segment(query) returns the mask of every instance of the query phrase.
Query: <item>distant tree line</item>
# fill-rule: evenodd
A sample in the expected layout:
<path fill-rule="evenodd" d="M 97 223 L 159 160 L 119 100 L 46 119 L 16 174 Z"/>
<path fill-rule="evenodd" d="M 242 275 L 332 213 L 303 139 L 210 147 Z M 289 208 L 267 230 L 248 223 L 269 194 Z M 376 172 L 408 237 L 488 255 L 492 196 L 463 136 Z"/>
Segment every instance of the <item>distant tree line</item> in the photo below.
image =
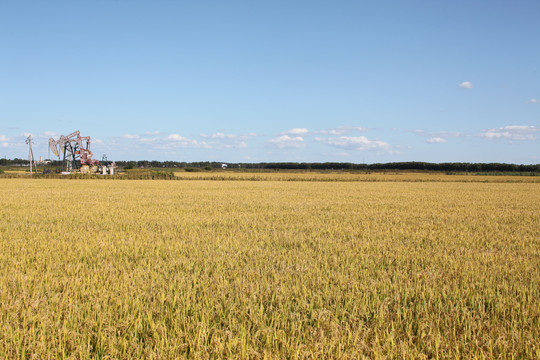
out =
<path fill-rule="evenodd" d="M 299 170 L 358 170 L 369 171 L 392 170 L 414 170 L 433 171 L 456 172 L 540 172 L 540 164 L 523 165 L 503 163 L 466 163 L 462 162 L 442 163 L 416 162 L 403 162 L 360 164 L 341 162 L 309 163 L 305 162 L 300 163 L 296 162 L 274 162 L 270 163 L 262 162 L 260 163 L 226 163 L 229 169 L 239 168 L 244 169 Z M 224 162 L 187 162 L 147 160 L 142 160 L 138 161 L 116 161 L 117 166 L 125 169 L 136 168 L 199 168 L 203 169 L 216 168 L 221 168 Z M 0 161 L 0 166 L 13 165 L 28 165 L 28 159 L 8 159 L 2 158 Z M 61 160 L 54 160 L 48 166 L 62 166 Z"/>
<path fill-rule="evenodd" d="M 301 170 L 362 170 L 366 171 L 383 170 L 414 170 L 433 171 L 456 172 L 540 172 L 540 164 L 530 165 L 522 165 L 502 163 L 439 163 L 417 162 L 404 162 L 361 164 L 336 162 L 314 163 L 282 162 L 275 162 L 271 163 L 226 163 L 229 169 L 239 168 L 244 169 Z M 224 162 L 184 162 L 166 161 L 162 162 L 158 161 L 116 161 L 118 166 L 126 168 L 154 167 L 179 168 L 221 168 Z"/>
<path fill-rule="evenodd" d="M 21 159 L 17 158 L 13 159 L 0 158 L 0 166 L 7 166 L 11 165 L 12 166 L 24 166 L 24 165 L 28 166 L 29 164 L 29 160 L 27 159 Z M 60 160 L 53 160 L 47 165 L 52 166 L 62 166 L 62 161 Z"/>

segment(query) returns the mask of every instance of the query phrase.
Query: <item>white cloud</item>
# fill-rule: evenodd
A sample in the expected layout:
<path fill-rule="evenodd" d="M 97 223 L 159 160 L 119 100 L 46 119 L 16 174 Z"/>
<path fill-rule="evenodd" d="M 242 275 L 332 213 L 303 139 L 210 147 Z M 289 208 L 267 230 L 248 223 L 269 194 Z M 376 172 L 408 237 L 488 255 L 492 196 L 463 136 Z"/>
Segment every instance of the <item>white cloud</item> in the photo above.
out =
<path fill-rule="evenodd" d="M 448 141 L 443 138 L 439 137 L 432 137 L 425 141 L 432 144 L 437 143 L 445 143 Z"/>
<path fill-rule="evenodd" d="M 218 133 L 208 135 L 206 134 L 200 134 L 200 136 L 204 138 L 219 139 L 230 138 L 234 137 L 234 135 L 221 133 L 218 132 Z"/>
<path fill-rule="evenodd" d="M 302 136 L 307 136 L 316 134 L 329 135 L 346 135 L 357 132 L 364 132 L 368 130 L 364 127 L 356 126 L 338 126 L 338 127 L 326 129 L 319 130 L 315 130 L 311 131 L 306 128 L 293 128 L 289 130 L 282 132 L 281 135 Z"/>
<path fill-rule="evenodd" d="M 212 147 L 220 149 L 221 148 L 227 148 L 225 149 L 234 148 L 246 148 L 247 144 L 245 140 L 257 135 L 253 133 L 247 134 L 227 134 L 218 132 L 213 134 L 200 134 L 201 137 L 209 140 L 208 144 Z"/>
<path fill-rule="evenodd" d="M 200 134 L 200 136 L 204 138 L 217 139 L 232 139 L 239 138 L 239 135 L 231 134 L 227 134 L 219 132 L 218 133 L 210 134 Z"/>
<path fill-rule="evenodd" d="M 170 140 L 169 145 L 174 147 L 191 148 L 207 148 L 210 146 L 204 142 L 199 142 L 195 139 L 191 139 L 174 133 L 167 136 L 165 139 Z M 162 144 L 166 146 L 168 144 Z"/>
<path fill-rule="evenodd" d="M 180 142 L 187 141 L 193 141 L 190 139 L 185 137 L 178 134 L 173 133 L 168 136 L 167 135 L 167 139 L 175 141 L 182 141 Z"/>
<path fill-rule="evenodd" d="M 2 142 L 1 145 L 2 147 L 7 148 L 9 145 L 10 144 L 6 142 Z"/>
<path fill-rule="evenodd" d="M 491 129 L 487 130 L 480 134 L 480 136 L 485 138 L 498 140 L 523 141 L 533 141 L 537 139 L 536 133 L 540 131 L 540 128 L 533 126 L 511 125 L 495 129 Z"/>
<path fill-rule="evenodd" d="M 292 129 L 287 131 L 281 134 L 299 135 L 304 135 L 309 133 L 309 130 L 306 128 L 294 128 Z"/>
<path fill-rule="evenodd" d="M 540 103 L 540 100 L 539 100 L 535 98 L 532 98 L 525 103 L 530 104 L 536 104 Z"/>
<path fill-rule="evenodd" d="M 281 149 L 286 148 L 301 148 L 305 147 L 304 139 L 303 138 L 299 136 L 295 137 L 292 137 L 288 135 L 283 135 L 279 137 L 267 141 L 269 143 Z"/>
<path fill-rule="evenodd" d="M 1 142 L 5 142 L 9 141 L 9 138 L 8 137 L 4 135 L 0 135 L 0 140 Z"/>
<path fill-rule="evenodd" d="M 460 82 L 459 86 L 466 89 L 472 89 L 473 87 L 473 86 L 472 82 L 469 81 L 465 81 L 461 83 Z"/>
<path fill-rule="evenodd" d="M 446 139 L 444 138 L 464 137 L 469 136 L 468 134 L 459 132 L 442 131 L 436 132 L 429 132 L 419 129 L 415 129 L 417 130 L 408 131 L 416 134 L 420 136 L 423 136 L 433 138 L 439 138 Z"/>
<path fill-rule="evenodd" d="M 53 138 L 58 139 L 62 134 L 58 132 L 54 131 L 46 131 L 41 133 L 31 134 L 32 138 L 41 139 L 46 139 Z M 26 134 L 25 132 L 25 136 L 28 136 L 27 132 Z M 70 133 L 66 133 L 63 135 L 67 135 Z M 81 136 L 84 136 L 82 133 Z"/>
<path fill-rule="evenodd" d="M 220 149 L 242 148 L 246 148 L 248 144 L 244 141 L 237 139 L 233 139 L 235 140 L 231 140 L 209 141 L 208 143 L 209 147 Z"/>
<path fill-rule="evenodd" d="M 125 139 L 129 141 L 131 146 L 136 146 L 143 147 L 148 150 L 153 151 L 153 150 L 166 151 L 176 148 L 207 148 L 211 147 L 207 143 L 186 137 L 176 133 L 168 134 L 164 134 L 158 131 L 153 131 L 149 132 L 145 132 L 141 134 L 125 134 L 120 136 L 121 139 Z"/>
<path fill-rule="evenodd" d="M 357 126 L 339 126 L 339 127 L 328 129 L 317 131 L 316 133 L 322 134 L 337 135 L 345 135 L 350 134 L 354 132 L 365 132 L 367 129 L 363 127 Z"/>
<path fill-rule="evenodd" d="M 227 134 L 219 132 L 212 134 L 200 134 L 201 137 L 211 139 L 246 139 L 257 136 L 258 135 L 254 133 L 244 134 Z"/>
<path fill-rule="evenodd" d="M 144 138 L 135 138 L 139 143 L 146 144 L 152 143 L 160 141 L 160 139 L 155 137 L 148 137 Z"/>
<path fill-rule="evenodd" d="M 335 147 L 348 150 L 380 150 L 388 152 L 392 152 L 392 147 L 387 143 L 383 141 L 377 140 L 370 140 L 363 136 L 355 137 L 343 136 L 338 137 L 326 138 L 316 138 L 315 140 L 326 144 Z"/>

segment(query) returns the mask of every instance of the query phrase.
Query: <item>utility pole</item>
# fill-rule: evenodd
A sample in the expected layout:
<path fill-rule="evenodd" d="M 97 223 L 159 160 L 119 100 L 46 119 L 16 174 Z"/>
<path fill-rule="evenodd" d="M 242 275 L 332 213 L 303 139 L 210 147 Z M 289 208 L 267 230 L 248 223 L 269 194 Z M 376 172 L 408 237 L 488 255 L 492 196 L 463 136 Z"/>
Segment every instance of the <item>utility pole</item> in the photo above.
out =
<path fill-rule="evenodd" d="M 33 175 L 32 169 L 32 165 L 34 167 L 36 174 L 37 172 L 37 167 L 35 163 L 32 147 L 32 144 L 31 135 L 29 135 L 26 140 L 26 144 L 30 145 L 29 146 L 29 160 L 30 170 L 30 174 Z"/>

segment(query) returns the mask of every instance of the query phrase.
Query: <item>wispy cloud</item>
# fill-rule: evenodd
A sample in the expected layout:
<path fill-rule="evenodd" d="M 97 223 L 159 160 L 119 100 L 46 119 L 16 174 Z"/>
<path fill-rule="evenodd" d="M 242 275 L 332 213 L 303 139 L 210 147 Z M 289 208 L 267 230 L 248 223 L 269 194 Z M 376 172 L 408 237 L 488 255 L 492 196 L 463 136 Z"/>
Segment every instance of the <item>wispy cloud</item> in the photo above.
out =
<path fill-rule="evenodd" d="M 51 138 L 49 137 L 55 138 L 60 137 L 61 134 L 57 132 L 53 131 L 45 131 L 43 134 L 44 137 L 48 137 Z"/>
<path fill-rule="evenodd" d="M 215 139 L 231 139 L 239 137 L 237 136 L 239 135 L 231 134 L 227 134 L 219 132 L 212 134 L 200 134 L 200 136 L 204 138 Z"/>
<path fill-rule="evenodd" d="M 292 137 L 288 135 L 283 135 L 276 138 L 271 139 L 267 141 L 270 144 L 280 149 L 289 148 L 302 148 L 306 146 L 304 140 L 304 138 L 300 136 Z"/>
<path fill-rule="evenodd" d="M 439 137 L 433 137 L 428 139 L 427 138 L 426 142 L 431 144 L 442 143 L 446 143 L 447 141 L 446 139 Z"/>
<path fill-rule="evenodd" d="M 188 138 L 174 133 L 175 134 L 171 134 L 166 138 L 169 140 L 177 141 L 181 142 L 186 141 L 191 141 L 192 140 Z"/>
<path fill-rule="evenodd" d="M 8 137 L 0 134 L 0 142 L 2 142 L 2 147 L 18 148 L 27 147 L 25 141 L 28 136 L 30 136 L 32 140 L 33 148 L 39 151 L 40 146 L 48 148 L 48 139 L 52 137 L 56 139 L 60 137 L 60 133 L 52 131 L 44 131 L 46 132 L 32 133 L 28 132 L 20 133 L 19 135 L 15 136 Z"/>
<path fill-rule="evenodd" d="M 440 138 L 444 139 L 451 138 L 464 137 L 469 136 L 471 136 L 467 134 L 462 132 L 440 131 L 436 132 L 431 132 L 419 129 L 414 130 L 408 131 L 418 135 L 421 136 L 432 138 Z"/>
<path fill-rule="evenodd" d="M 254 133 L 242 134 L 228 134 L 220 132 L 216 132 L 218 133 L 208 134 L 201 134 L 199 135 L 203 138 L 212 139 L 241 139 L 243 140 L 251 138 L 256 136 L 258 135 Z"/>
<path fill-rule="evenodd" d="M 367 128 L 359 126 L 340 126 L 332 128 L 317 130 L 311 130 L 311 131 L 306 128 L 293 128 L 289 130 L 282 132 L 281 135 L 307 136 L 312 135 L 348 135 L 353 133 L 364 132 L 368 130 Z"/>
<path fill-rule="evenodd" d="M 246 148 L 247 146 L 246 140 L 257 135 L 253 133 L 247 134 L 228 134 L 220 132 L 211 134 L 200 134 L 201 137 L 208 139 L 208 143 L 211 147 L 220 149 L 223 148 L 227 149 L 232 148 Z"/>
<path fill-rule="evenodd" d="M 8 137 L 4 135 L 0 135 L 0 145 L 2 148 L 6 148 L 9 147 L 9 141 L 10 141 L 9 137 Z"/>
<path fill-rule="evenodd" d="M 346 135 L 357 132 L 363 132 L 367 131 L 367 129 L 363 127 L 357 126 L 341 126 L 333 128 L 316 131 L 315 133 L 321 134 L 336 135 Z"/>
<path fill-rule="evenodd" d="M 166 139 L 171 141 L 168 144 L 166 143 L 162 145 L 169 145 L 173 147 L 190 148 L 206 148 L 210 147 L 204 142 L 200 142 L 195 139 L 191 139 L 183 136 L 179 134 L 174 133 L 167 136 Z"/>
<path fill-rule="evenodd" d="M 363 136 L 354 137 L 346 136 L 342 136 L 338 137 L 322 138 L 319 137 L 314 140 L 337 148 L 349 150 L 377 150 L 392 153 L 392 146 L 384 141 L 378 140 L 370 140 Z"/>
<path fill-rule="evenodd" d="M 167 134 L 156 131 L 148 132 L 140 134 L 124 134 L 115 139 L 113 138 L 108 141 L 116 141 L 117 147 L 124 148 L 128 146 L 135 146 L 149 150 L 154 150 L 165 151 L 176 148 L 209 148 L 208 144 L 203 141 L 199 141 L 196 139 L 189 138 L 180 134 L 176 133 Z"/>
<path fill-rule="evenodd" d="M 282 133 L 282 134 L 287 135 L 305 135 L 310 133 L 308 129 L 306 128 L 294 128 L 292 129 L 291 129 Z"/>
<path fill-rule="evenodd" d="M 540 103 L 540 100 L 539 100 L 535 98 L 531 98 L 531 99 L 525 102 L 528 104 L 536 104 Z"/>
<path fill-rule="evenodd" d="M 467 89 L 472 89 L 474 87 L 472 82 L 468 81 L 465 81 L 461 83 L 460 82 L 459 87 L 461 87 Z"/>
<path fill-rule="evenodd" d="M 432 144 L 445 143 L 449 138 L 466 137 L 479 137 L 492 140 L 526 141 L 532 141 L 537 139 L 536 133 L 540 131 L 540 128 L 534 126 L 512 125 L 503 127 L 485 130 L 479 133 L 469 133 L 444 131 L 436 132 L 430 132 L 419 129 L 410 131 L 410 132 L 429 138 L 425 141 Z"/>
<path fill-rule="evenodd" d="M 480 136 L 488 139 L 499 140 L 522 141 L 533 141 L 537 139 L 536 133 L 540 131 L 540 128 L 533 126 L 512 125 L 494 129 L 489 129 L 481 133 Z"/>
<path fill-rule="evenodd" d="M 44 131 L 46 132 L 34 133 L 23 133 L 22 135 L 26 137 L 30 135 L 31 135 L 33 139 L 47 139 L 52 138 L 57 139 L 62 135 L 60 132 L 54 131 Z M 67 133 L 63 135 L 68 135 Z M 84 136 L 84 134 L 81 135 Z"/>

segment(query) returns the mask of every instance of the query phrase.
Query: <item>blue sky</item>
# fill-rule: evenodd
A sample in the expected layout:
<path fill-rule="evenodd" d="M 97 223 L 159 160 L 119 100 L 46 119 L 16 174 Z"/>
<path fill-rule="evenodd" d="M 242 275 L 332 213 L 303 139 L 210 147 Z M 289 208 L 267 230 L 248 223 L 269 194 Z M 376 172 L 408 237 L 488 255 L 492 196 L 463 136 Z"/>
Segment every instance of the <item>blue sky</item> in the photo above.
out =
<path fill-rule="evenodd" d="M 506 1 L 233 1 L 129 0 L 27 1 L 1 1 L 0 7 L 0 157 L 27 157 L 25 136 L 32 133 L 36 156 L 48 157 L 47 139 L 80 130 L 83 136 L 91 136 L 94 157 L 100 159 L 103 153 L 113 160 L 150 160 L 256 162 L 286 161 L 313 162 L 339 161 L 361 163 L 404 161 L 540 163 L 540 2 L 536 0 Z"/>

